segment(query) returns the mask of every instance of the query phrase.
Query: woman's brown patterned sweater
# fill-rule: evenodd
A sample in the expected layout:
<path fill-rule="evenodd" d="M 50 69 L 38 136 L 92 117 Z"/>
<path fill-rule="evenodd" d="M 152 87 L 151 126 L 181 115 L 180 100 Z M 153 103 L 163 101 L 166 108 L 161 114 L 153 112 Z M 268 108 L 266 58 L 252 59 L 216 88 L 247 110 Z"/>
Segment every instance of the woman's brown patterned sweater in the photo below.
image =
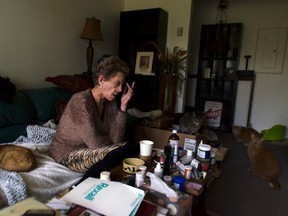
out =
<path fill-rule="evenodd" d="M 56 161 L 60 162 L 63 157 L 67 157 L 70 152 L 80 149 L 85 148 L 95 149 L 100 147 L 107 146 L 123 142 L 125 131 L 127 115 L 118 108 L 115 100 L 111 101 L 104 101 L 104 107 L 103 114 L 101 119 L 98 113 L 97 106 L 90 89 L 74 94 L 68 103 L 58 125 L 56 133 L 50 145 L 50 154 Z"/>

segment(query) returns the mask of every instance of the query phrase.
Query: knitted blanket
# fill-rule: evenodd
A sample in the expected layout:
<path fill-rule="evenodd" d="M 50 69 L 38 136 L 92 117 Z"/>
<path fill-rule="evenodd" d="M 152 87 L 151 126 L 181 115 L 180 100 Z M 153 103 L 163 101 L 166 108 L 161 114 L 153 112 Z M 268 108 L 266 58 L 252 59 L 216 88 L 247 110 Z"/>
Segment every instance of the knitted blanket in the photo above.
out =
<path fill-rule="evenodd" d="M 80 180 L 84 173 L 80 173 L 72 171 L 68 168 L 58 163 L 52 158 L 48 156 L 48 152 L 49 144 L 38 144 L 30 143 L 26 143 L 25 146 L 33 150 L 34 155 L 35 154 L 37 162 L 37 167 L 33 171 L 27 172 L 23 172 L 19 173 L 25 182 L 26 183 L 27 191 L 29 196 L 34 196 L 40 201 L 45 202 L 50 199 L 67 189 L 76 184 Z M 23 146 L 23 144 L 20 145 Z"/>
<path fill-rule="evenodd" d="M 11 172 L 1 169 L 0 170 L 0 190 L 2 191 L 0 199 L 0 207 L 6 205 L 11 205 L 17 202 L 26 198 L 27 194 L 26 185 L 23 179 L 19 174 L 15 172 Z"/>
<path fill-rule="evenodd" d="M 56 132 L 56 129 L 48 128 L 50 127 L 45 127 L 37 125 L 30 125 L 26 127 L 27 137 L 23 136 L 20 136 L 14 143 L 24 142 L 43 143 L 51 143 L 53 137 Z"/>
<path fill-rule="evenodd" d="M 50 199 L 77 183 L 83 175 L 83 173 L 74 172 L 62 165 L 58 163 L 52 158 L 48 156 L 49 144 L 45 143 L 22 143 L 17 145 L 31 149 L 36 157 L 37 167 L 33 170 L 29 172 L 13 172 L 2 170 L 0 170 L 0 194 L 4 194 L 6 196 L 0 196 L 0 207 L 4 203 L 10 205 L 22 200 L 28 196 L 32 196 L 36 197 L 40 201 L 45 202 Z"/>

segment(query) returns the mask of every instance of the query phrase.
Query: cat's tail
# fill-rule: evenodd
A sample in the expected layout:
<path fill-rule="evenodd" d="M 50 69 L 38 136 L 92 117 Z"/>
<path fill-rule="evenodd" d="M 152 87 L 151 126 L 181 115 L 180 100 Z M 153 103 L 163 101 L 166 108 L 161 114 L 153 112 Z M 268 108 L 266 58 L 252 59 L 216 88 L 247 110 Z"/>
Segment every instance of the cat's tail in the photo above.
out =
<path fill-rule="evenodd" d="M 269 186 L 273 189 L 281 189 L 280 183 L 279 183 L 277 179 L 270 179 L 268 185 L 269 183 Z"/>

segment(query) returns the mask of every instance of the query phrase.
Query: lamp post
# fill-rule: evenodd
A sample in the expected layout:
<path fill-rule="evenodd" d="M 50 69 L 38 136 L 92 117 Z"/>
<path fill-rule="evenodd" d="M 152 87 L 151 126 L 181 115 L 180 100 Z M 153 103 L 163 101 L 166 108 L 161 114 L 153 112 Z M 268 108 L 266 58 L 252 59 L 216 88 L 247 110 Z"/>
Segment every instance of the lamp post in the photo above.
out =
<path fill-rule="evenodd" d="M 103 41 L 103 39 L 100 26 L 101 21 L 93 17 L 91 18 L 86 18 L 86 22 L 83 30 L 81 35 L 80 36 L 81 39 L 85 39 L 89 40 L 89 44 L 87 48 L 87 64 L 88 68 L 86 73 L 89 74 L 93 73 L 92 72 L 91 68 L 92 68 L 93 59 L 94 53 L 94 49 L 92 45 L 92 40 L 97 41 Z"/>

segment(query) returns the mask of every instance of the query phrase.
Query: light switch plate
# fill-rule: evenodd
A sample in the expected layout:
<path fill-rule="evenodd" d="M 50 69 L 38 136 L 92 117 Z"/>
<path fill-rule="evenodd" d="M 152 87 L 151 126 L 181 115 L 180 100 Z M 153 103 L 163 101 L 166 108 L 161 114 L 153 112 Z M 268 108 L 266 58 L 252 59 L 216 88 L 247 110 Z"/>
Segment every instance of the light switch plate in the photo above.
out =
<path fill-rule="evenodd" d="M 183 34 L 183 27 L 177 27 L 177 36 L 182 36 Z"/>

